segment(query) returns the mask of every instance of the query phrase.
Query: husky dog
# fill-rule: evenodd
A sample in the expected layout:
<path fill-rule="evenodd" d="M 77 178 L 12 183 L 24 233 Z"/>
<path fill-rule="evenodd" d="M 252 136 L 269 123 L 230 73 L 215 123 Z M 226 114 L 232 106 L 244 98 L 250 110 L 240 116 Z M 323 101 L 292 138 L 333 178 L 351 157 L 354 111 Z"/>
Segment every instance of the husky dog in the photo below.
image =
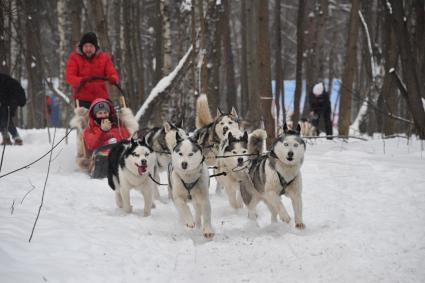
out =
<path fill-rule="evenodd" d="M 300 133 L 302 137 L 308 137 L 317 136 L 317 130 L 315 126 L 313 126 L 310 120 L 311 119 L 301 118 L 299 122 L 301 129 Z"/>
<path fill-rule="evenodd" d="M 300 169 L 303 163 L 306 146 L 299 134 L 300 126 L 299 124 L 296 131 L 288 130 L 286 123 L 284 126 L 284 133 L 274 142 L 270 151 L 267 155 L 263 155 L 257 158 L 253 161 L 249 170 L 250 180 L 250 184 L 247 183 L 241 184 L 241 194 L 244 202 L 248 208 L 248 217 L 255 220 L 256 214 L 256 206 L 261 199 L 266 203 L 271 213 L 271 222 L 277 221 L 277 214 L 284 222 L 290 223 L 290 217 L 280 198 L 281 194 L 291 198 L 295 219 L 295 226 L 300 229 L 305 228 L 302 217 L 302 200 L 301 196 L 302 188 L 302 179 Z"/>
<path fill-rule="evenodd" d="M 175 205 L 186 226 L 190 228 L 198 227 L 202 227 L 202 232 L 205 238 L 212 239 L 214 234 L 211 224 L 211 208 L 209 198 L 209 180 L 208 169 L 204 161 L 204 157 L 200 146 L 196 142 L 189 138 L 182 138 L 176 131 L 176 144 L 173 149 L 171 155 L 172 161 L 169 168 L 169 186 L 172 194 L 172 198 Z M 190 209 L 187 203 L 191 200 L 195 209 L 195 222 Z"/>
<path fill-rule="evenodd" d="M 159 182 L 160 178 L 159 173 L 166 171 L 171 160 L 171 150 L 174 146 L 176 142 L 175 139 L 177 131 L 181 137 L 186 137 L 187 135 L 185 131 L 181 127 L 181 123 L 175 125 L 170 122 L 164 122 L 163 127 L 157 127 L 149 129 L 144 129 L 139 131 L 139 135 L 145 137 L 147 143 L 152 149 L 156 154 L 156 162 L 153 176 L 155 180 Z M 155 198 L 159 200 L 159 192 L 157 189 L 155 192 Z"/>
<path fill-rule="evenodd" d="M 267 137 L 265 130 L 257 129 L 248 136 L 247 132 L 239 133 L 229 132 L 226 139 L 221 143 L 217 165 L 217 172 L 226 172 L 226 175 L 218 176 L 217 180 L 225 189 L 230 204 L 234 209 L 242 208 L 243 204 L 240 192 L 240 183 L 249 178 L 248 171 L 250 161 L 254 158 L 250 155 L 256 155 L 262 153 L 262 150 L 248 155 L 248 143 L 255 145 L 259 142 L 262 144 Z"/>
<path fill-rule="evenodd" d="M 146 143 L 145 139 L 131 139 L 130 141 L 126 140 L 122 141 L 112 148 L 108 157 L 108 184 L 115 192 L 115 198 L 117 206 L 124 209 L 125 212 L 129 213 L 133 210 L 130 201 L 130 190 L 133 188 L 141 192 L 144 198 L 144 216 L 149 216 L 151 213 L 151 208 L 154 207 L 153 200 L 153 192 L 155 188 L 155 184 L 151 178 L 154 168 L 156 159 L 155 154 L 152 150 Z"/>
<path fill-rule="evenodd" d="M 197 142 L 203 149 L 207 164 L 210 166 L 216 165 L 216 161 L 215 157 L 218 153 L 220 144 L 226 137 L 227 132 L 235 130 L 239 132 L 239 118 L 236 109 L 232 107 L 231 113 L 224 113 L 219 109 L 217 109 L 217 114 L 215 119 L 213 119 L 210 112 L 206 95 L 202 93 L 197 100 L 196 109 L 196 126 L 197 130 L 195 132 L 194 137 Z"/>

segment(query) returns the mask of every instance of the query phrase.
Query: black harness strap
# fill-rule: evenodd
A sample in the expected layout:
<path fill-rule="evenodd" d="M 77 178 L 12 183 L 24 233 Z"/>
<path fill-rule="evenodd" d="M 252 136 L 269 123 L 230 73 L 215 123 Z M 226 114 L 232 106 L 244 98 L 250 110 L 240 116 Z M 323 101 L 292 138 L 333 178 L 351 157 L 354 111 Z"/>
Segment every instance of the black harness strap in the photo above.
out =
<path fill-rule="evenodd" d="M 282 195 L 286 193 L 286 187 L 287 187 L 294 181 L 297 176 L 290 181 L 288 183 L 281 174 L 277 171 L 276 172 L 279 178 L 280 183 L 282 187 L 282 189 L 279 194 L 280 195 Z"/>
<path fill-rule="evenodd" d="M 196 185 L 199 180 L 200 180 L 201 176 L 198 179 L 191 183 L 186 183 L 179 177 L 186 190 L 188 191 L 188 199 L 190 200 L 192 199 L 191 192 L 191 191 L 195 185 Z"/>

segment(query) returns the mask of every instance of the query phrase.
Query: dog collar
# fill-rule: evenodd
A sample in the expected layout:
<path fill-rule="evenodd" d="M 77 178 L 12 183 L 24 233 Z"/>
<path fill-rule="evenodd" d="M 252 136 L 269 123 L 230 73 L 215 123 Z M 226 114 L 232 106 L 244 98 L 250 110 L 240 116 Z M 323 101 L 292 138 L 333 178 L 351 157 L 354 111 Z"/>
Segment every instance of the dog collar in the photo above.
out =
<path fill-rule="evenodd" d="M 286 188 L 294 181 L 297 176 L 294 177 L 291 181 L 287 182 L 283 176 L 276 170 L 276 172 L 279 178 L 279 181 L 282 187 L 281 191 L 280 191 L 279 195 L 282 195 L 286 193 Z"/>
<path fill-rule="evenodd" d="M 192 199 L 191 192 L 191 191 L 200 179 L 201 177 L 201 176 L 193 182 L 191 183 L 187 183 L 183 181 L 184 180 L 180 178 L 180 175 L 179 177 L 183 185 L 188 192 L 188 199 L 190 200 Z"/>

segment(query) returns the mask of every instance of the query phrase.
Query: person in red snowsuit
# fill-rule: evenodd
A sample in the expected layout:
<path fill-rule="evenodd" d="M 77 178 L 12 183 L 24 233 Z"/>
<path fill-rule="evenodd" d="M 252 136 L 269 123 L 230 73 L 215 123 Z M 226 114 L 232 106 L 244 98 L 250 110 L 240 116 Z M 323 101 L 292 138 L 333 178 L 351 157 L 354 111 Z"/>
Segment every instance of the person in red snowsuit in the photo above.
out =
<path fill-rule="evenodd" d="M 88 150 L 92 151 L 101 146 L 118 142 L 129 137 L 129 131 L 118 121 L 116 112 L 111 102 L 105 99 L 100 98 L 93 101 L 89 110 L 89 125 L 83 130 L 83 136 L 85 145 Z"/>
<path fill-rule="evenodd" d="M 100 50 L 96 34 L 92 32 L 88 32 L 82 36 L 78 46 L 70 55 L 66 65 L 65 76 L 66 82 L 72 86 L 74 99 L 79 101 L 79 105 L 82 107 L 89 108 L 92 102 L 97 98 L 109 99 L 109 95 L 104 80 L 93 80 L 92 77 L 106 77 L 111 84 L 118 84 L 119 80 L 119 76 L 108 54 Z"/>

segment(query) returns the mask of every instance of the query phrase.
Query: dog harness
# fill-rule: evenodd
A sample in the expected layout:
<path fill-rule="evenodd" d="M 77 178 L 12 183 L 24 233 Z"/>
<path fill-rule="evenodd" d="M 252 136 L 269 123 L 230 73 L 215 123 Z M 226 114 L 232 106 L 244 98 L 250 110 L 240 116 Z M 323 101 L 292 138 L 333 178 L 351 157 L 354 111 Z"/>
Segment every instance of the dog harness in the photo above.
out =
<path fill-rule="evenodd" d="M 294 177 L 291 181 L 287 182 L 281 174 L 277 171 L 276 172 L 279 178 L 280 183 L 282 187 L 282 189 L 279 194 L 280 195 L 282 195 L 286 193 L 286 187 L 287 187 L 294 181 L 297 176 Z"/>
<path fill-rule="evenodd" d="M 192 199 L 191 192 L 191 191 L 193 188 L 197 183 L 201 177 L 201 176 L 193 182 L 191 183 L 185 183 L 179 176 L 179 178 L 181 181 L 183 185 L 188 192 L 188 199 L 190 200 Z"/>

